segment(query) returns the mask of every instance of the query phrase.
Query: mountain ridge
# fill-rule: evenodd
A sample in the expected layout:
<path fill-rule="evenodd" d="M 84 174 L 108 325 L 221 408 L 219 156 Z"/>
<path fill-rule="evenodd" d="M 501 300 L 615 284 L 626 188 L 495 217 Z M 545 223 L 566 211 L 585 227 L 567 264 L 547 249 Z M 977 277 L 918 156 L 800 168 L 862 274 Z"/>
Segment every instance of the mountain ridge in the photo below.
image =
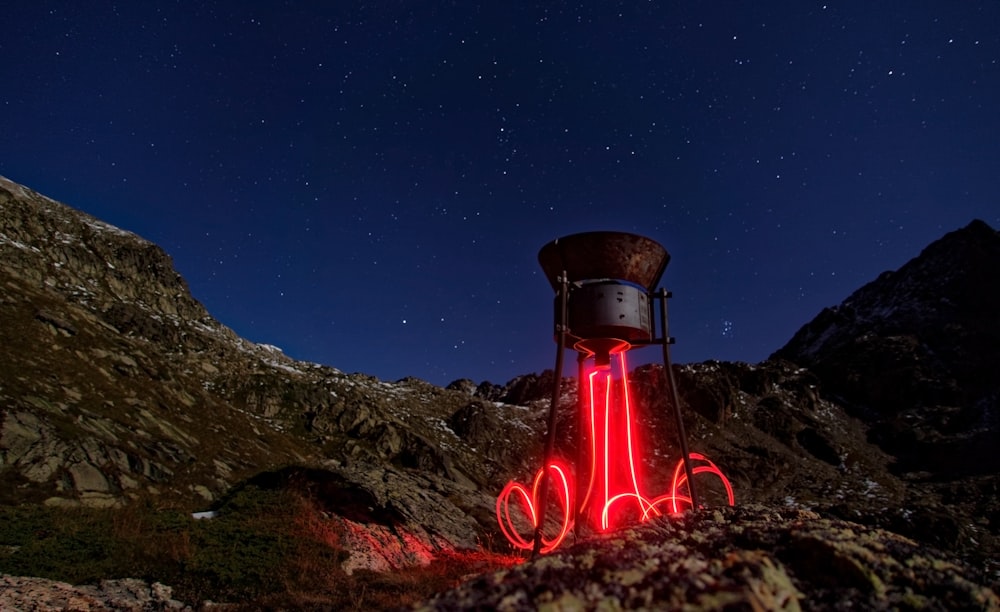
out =
<path fill-rule="evenodd" d="M 840 305 L 825 309 L 798 331 L 773 357 L 792 360 L 814 371 L 824 382 L 825 390 L 843 399 L 851 410 L 873 425 L 873 437 L 889 452 L 900 457 L 900 470 L 929 471 L 942 478 L 952 471 L 992 473 L 1000 469 L 995 453 L 1000 409 L 1000 383 L 995 376 L 995 364 L 1000 358 L 1000 294 L 1000 233 L 979 219 L 945 235 L 897 270 L 885 272 L 847 297 Z M 930 441 L 937 449 L 930 449 L 925 441 Z"/>
<path fill-rule="evenodd" d="M 52 505 L 117 506 L 131 499 L 169 499 L 193 510 L 216 503 L 226 491 L 260 472 L 295 464 L 320 466 L 370 490 L 383 505 L 394 504 L 416 531 L 432 530 L 445 548 L 475 546 L 477 527 L 446 498 L 450 489 L 475 486 L 471 478 L 488 478 L 499 469 L 494 461 L 480 458 L 446 424 L 447 417 L 470 401 L 464 394 L 437 389 L 416 379 L 388 384 L 363 374 L 346 374 L 334 368 L 294 361 L 273 347 L 247 342 L 211 317 L 192 297 L 162 249 L 132 234 L 117 230 L 5 179 L 0 181 L 0 237 L 2 302 L 0 306 L 0 360 L 9 365 L 0 388 L 2 407 L 3 503 L 40 502 Z M 381 468 L 375 477 L 365 468 L 373 462 Z M 516 419 L 524 411 L 507 409 Z"/>
<path fill-rule="evenodd" d="M 310 494 L 346 549 L 337 571 L 393 570 L 426 564 L 436 557 L 501 541 L 494 514 L 495 497 L 507 479 L 525 478 L 538 467 L 553 372 L 522 375 L 502 385 L 459 380 L 444 389 L 413 378 L 392 382 L 291 359 L 273 347 L 247 342 L 214 319 L 191 295 L 163 249 L 0 177 L 0 506 L 13 507 L 131 508 L 138 504 L 227 511 L 244 490 L 298 487 Z M 998 577 L 998 476 L 988 471 L 936 480 L 898 465 L 908 457 L 878 437 L 887 425 L 854 396 L 845 396 L 835 377 L 802 363 L 805 354 L 783 349 L 761 364 L 710 362 L 675 366 L 692 451 L 709 454 L 728 472 L 740 503 L 781 507 L 895 532 L 965 560 L 962 572 L 982 582 Z M 637 367 L 632 377 L 648 450 L 645 464 L 651 488 L 662 488 L 678 456 L 661 365 Z M 558 415 L 557 453 L 574 457 L 576 382 L 569 378 Z M 932 419 L 953 413 L 922 405 L 924 420 L 944 435 L 963 434 L 962 427 L 946 431 Z M 788 575 L 798 581 L 808 570 L 794 554 Z M 19 552 L 0 551 L 0 567 L 17 567 Z M 704 497 L 710 505 L 725 503 L 707 486 Z M 579 546 L 601 541 L 582 531 Z"/>

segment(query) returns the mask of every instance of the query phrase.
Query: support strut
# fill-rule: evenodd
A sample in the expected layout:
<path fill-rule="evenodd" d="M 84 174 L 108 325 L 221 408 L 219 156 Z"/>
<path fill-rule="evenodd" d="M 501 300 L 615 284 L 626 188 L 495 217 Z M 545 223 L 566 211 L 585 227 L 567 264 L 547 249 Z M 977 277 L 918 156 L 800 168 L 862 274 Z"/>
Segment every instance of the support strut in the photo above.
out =
<path fill-rule="evenodd" d="M 672 341 L 669 335 L 667 324 L 667 299 L 671 297 L 671 293 L 661 288 L 656 294 L 660 301 L 660 320 L 662 337 L 662 347 L 665 377 L 665 381 L 670 390 L 674 416 L 682 453 L 682 458 L 691 500 L 691 508 L 697 511 L 698 505 L 694 482 L 694 475 L 689 452 L 686 433 L 681 411 L 680 400 L 669 352 L 669 346 Z"/>
<path fill-rule="evenodd" d="M 540 494 L 538 500 L 537 516 L 531 557 L 536 558 L 542 548 L 542 535 L 545 519 L 549 485 L 548 467 L 551 463 L 554 452 L 556 433 L 557 413 L 561 392 L 562 373 L 566 338 L 568 331 L 568 296 L 569 284 L 567 274 L 564 270 L 558 278 L 559 286 L 558 292 L 559 306 L 557 329 L 557 351 L 552 393 L 547 425 L 548 429 L 544 453 L 543 474 L 540 485 Z"/>
<path fill-rule="evenodd" d="M 576 508 L 574 526 L 574 533 L 577 538 L 581 537 L 580 529 L 584 522 L 583 515 L 584 506 L 588 503 L 589 499 L 587 488 L 587 479 L 584 478 L 583 469 L 587 462 L 589 449 L 584 442 L 584 430 L 586 426 L 584 417 L 586 401 L 583 386 L 585 375 L 585 363 L 588 356 L 581 351 L 577 356 L 577 397 L 576 420 L 577 444 L 575 504 Z"/>

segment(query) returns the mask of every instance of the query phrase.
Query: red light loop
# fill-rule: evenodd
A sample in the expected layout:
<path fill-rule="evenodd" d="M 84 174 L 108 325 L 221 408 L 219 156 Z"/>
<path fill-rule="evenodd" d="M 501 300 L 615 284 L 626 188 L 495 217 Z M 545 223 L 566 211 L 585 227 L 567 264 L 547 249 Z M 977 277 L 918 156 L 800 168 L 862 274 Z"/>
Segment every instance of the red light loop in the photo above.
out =
<path fill-rule="evenodd" d="M 546 470 L 540 469 L 536 474 L 530 496 L 525 486 L 514 481 L 508 482 L 497 499 L 496 512 L 499 525 L 506 538 L 517 548 L 528 550 L 534 546 L 532 541 L 520 535 L 514 523 L 510 510 L 510 497 L 515 494 L 519 497 L 524 515 L 528 518 L 533 531 L 538 528 L 537 506 L 546 501 L 538 499 L 540 486 Z M 563 514 L 559 530 L 554 538 L 546 538 L 543 533 L 541 553 L 547 553 L 559 546 L 572 526 L 572 507 L 570 495 L 570 480 L 564 468 L 555 462 L 548 466 L 548 471 L 555 474 L 558 494 L 558 501 Z"/>
<path fill-rule="evenodd" d="M 526 520 L 533 532 L 538 529 L 537 507 L 546 500 L 539 500 L 542 479 L 547 477 L 556 484 L 557 501 L 563 513 L 557 534 L 551 538 L 542 537 L 541 553 L 549 552 L 559 546 L 572 526 L 574 513 L 588 516 L 596 528 L 606 532 L 622 514 L 616 509 L 621 501 L 634 500 L 638 507 L 639 521 L 662 515 L 661 507 L 668 506 L 674 515 L 692 506 L 690 487 L 682 459 L 676 464 L 669 492 L 651 499 L 643 494 L 640 487 L 638 435 L 634 425 L 624 349 L 618 353 L 621 374 L 622 404 L 619 410 L 611 403 L 611 390 L 614 384 L 609 369 L 594 368 L 587 376 L 587 405 L 583 416 L 589 419 L 588 427 L 584 428 L 589 438 L 590 459 L 587 471 L 587 485 L 576 508 L 571 502 L 572 478 L 560 463 L 552 463 L 536 473 L 530 492 L 526 486 L 511 480 L 497 498 L 496 513 L 501 530 L 514 547 L 526 550 L 533 549 L 533 542 L 518 532 L 511 509 L 511 497 L 517 497 L 522 515 L 521 525 Z M 690 453 L 689 460 L 694 463 L 691 472 L 695 475 L 708 473 L 717 476 L 724 485 L 729 505 L 734 505 L 735 499 L 730 481 L 714 463 L 702 454 Z"/>

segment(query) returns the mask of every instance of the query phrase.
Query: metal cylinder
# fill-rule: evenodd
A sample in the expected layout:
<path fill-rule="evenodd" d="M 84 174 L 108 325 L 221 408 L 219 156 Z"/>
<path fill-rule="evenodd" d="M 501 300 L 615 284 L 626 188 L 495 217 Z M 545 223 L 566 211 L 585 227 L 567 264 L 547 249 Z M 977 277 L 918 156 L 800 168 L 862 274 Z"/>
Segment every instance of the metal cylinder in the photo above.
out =
<path fill-rule="evenodd" d="M 625 344 L 619 349 L 627 349 L 631 343 L 648 342 L 652 337 L 652 319 L 651 304 L 646 292 L 638 287 L 618 281 L 600 281 L 573 287 L 568 304 L 568 324 L 570 332 L 565 341 L 565 347 L 605 356 L 617 344 Z"/>

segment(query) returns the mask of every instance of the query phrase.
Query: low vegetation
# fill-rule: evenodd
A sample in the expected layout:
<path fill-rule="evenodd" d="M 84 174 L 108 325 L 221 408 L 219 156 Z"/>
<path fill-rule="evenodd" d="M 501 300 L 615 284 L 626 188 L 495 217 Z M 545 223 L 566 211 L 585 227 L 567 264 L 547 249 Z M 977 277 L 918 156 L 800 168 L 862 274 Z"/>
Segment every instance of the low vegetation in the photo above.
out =
<path fill-rule="evenodd" d="M 382 573 L 360 570 L 348 575 L 339 567 L 348 554 L 340 545 L 340 536 L 318 502 L 304 492 L 287 489 L 268 489 L 250 485 L 235 492 L 221 504 L 214 519 L 194 519 L 189 512 L 137 502 L 119 509 L 55 508 L 36 505 L 0 506 L 0 573 L 42 577 L 78 584 L 96 583 L 103 579 L 132 577 L 171 585 L 175 598 L 188 603 L 208 601 L 241 603 L 249 609 L 268 608 L 323 609 L 385 609 L 408 605 L 456 585 L 464 576 L 508 566 L 520 560 L 507 554 L 484 551 L 470 551 L 443 555 L 429 565 Z"/>

